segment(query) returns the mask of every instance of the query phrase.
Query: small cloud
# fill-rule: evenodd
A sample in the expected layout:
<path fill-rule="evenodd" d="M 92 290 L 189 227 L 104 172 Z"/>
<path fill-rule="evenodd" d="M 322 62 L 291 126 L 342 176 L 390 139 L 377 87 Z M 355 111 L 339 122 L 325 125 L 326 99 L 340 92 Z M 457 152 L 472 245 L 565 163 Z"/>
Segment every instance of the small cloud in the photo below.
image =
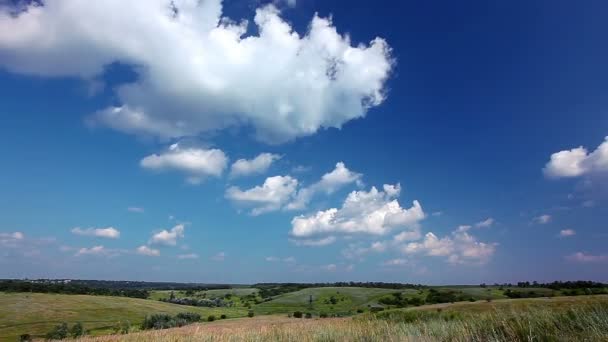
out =
<path fill-rule="evenodd" d="M 142 245 L 136 249 L 137 254 L 143 255 L 146 256 L 160 256 L 160 252 L 158 249 L 154 249 L 144 245 Z"/>
<path fill-rule="evenodd" d="M 84 256 L 86 255 L 99 256 L 114 257 L 120 255 L 121 252 L 117 250 L 110 249 L 106 249 L 103 245 L 99 245 L 89 248 L 80 248 L 76 254 L 74 255 L 77 256 Z"/>
<path fill-rule="evenodd" d="M 276 154 L 266 153 L 261 153 L 256 157 L 250 160 L 244 159 L 240 159 L 236 161 L 232 164 L 231 168 L 230 177 L 237 177 L 246 176 L 265 173 L 273 163 L 281 158 L 281 156 Z"/>
<path fill-rule="evenodd" d="M 226 254 L 225 252 L 219 252 L 211 258 L 211 259 L 215 261 L 219 261 L 220 262 L 225 260 Z"/>
<path fill-rule="evenodd" d="M 397 258 L 395 259 L 393 259 L 387 260 L 383 262 L 382 263 L 383 266 L 399 266 L 408 264 L 408 260 L 407 259 Z"/>
<path fill-rule="evenodd" d="M 70 231 L 74 234 L 84 236 L 100 237 L 104 238 L 117 239 L 120 237 L 120 231 L 113 227 L 101 228 L 92 228 L 82 229 L 79 227 L 75 227 Z"/>
<path fill-rule="evenodd" d="M 187 254 L 181 254 L 176 257 L 179 259 L 198 259 L 199 257 L 199 255 L 194 253 L 191 253 Z"/>
<path fill-rule="evenodd" d="M 570 261 L 584 263 L 601 263 L 608 262 L 608 255 L 594 255 L 588 254 L 584 252 L 578 252 L 567 256 L 566 255 L 566 259 Z"/>
<path fill-rule="evenodd" d="M 175 226 L 170 230 L 163 230 L 153 235 L 149 242 L 151 244 L 159 244 L 171 246 L 176 246 L 178 238 L 184 238 L 184 230 L 185 228 L 183 224 L 179 224 Z"/>
<path fill-rule="evenodd" d="M 145 211 L 144 208 L 138 207 L 129 207 L 126 209 L 130 212 L 137 213 L 143 213 Z"/>
<path fill-rule="evenodd" d="M 559 234 L 560 237 L 567 237 L 574 236 L 576 234 L 575 230 L 569 229 L 563 229 L 565 230 L 561 230 Z"/>
<path fill-rule="evenodd" d="M 325 265 L 321 267 L 322 269 L 327 271 L 332 272 L 336 271 L 337 267 L 336 264 L 327 264 L 329 265 Z"/>
<path fill-rule="evenodd" d="M 493 225 L 495 221 L 493 218 L 489 218 L 485 220 L 477 223 L 476 222 L 475 227 L 480 228 L 485 228 L 489 227 Z"/>
<path fill-rule="evenodd" d="M 437 217 L 442 216 L 443 214 L 443 212 L 441 211 L 438 211 L 434 212 L 430 215 Z"/>
<path fill-rule="evenodd" d="M 585 200 L 582 204 L 581 203 L 582 207 L 590 208 L 595 206 L 595 202 L 592 200 L 588 200 L 586 202 Z"/>
<path fill-rule="evenodd" d="M 288 240 L 298 246 L 315 247 L 319 247 L 329 245 L 335 242 L 336 238 L 333 236 L 328 236 L 328 237 L 317 239 L 290 239 Z"/>
<path fill-rule="evenodd" d="M 537 217 L 533 218 L 533 222 L 537 223 L 538 224 L 545 224 L 549 223 L 552 219 L 552 217 L 551 216 L 547 214 L 544 214 Z"/>
<path fill-rule="evenodd" d="M 159 154 L 154 154 L 147 156 L 140 161 L 140 166 L 146 169 L 162 171 L 167 170 L 176 170 L 186 174 L 186 179 L 188 183 L 195 185 L 201 183 L 203 179 L 210 176 L 217 177 L 221 176 L 228 163 L 228 157 L 220 149 L 207 149 L 192 147 L 182 147 L 178 142 L 170 146 L 167 150 Z"/>

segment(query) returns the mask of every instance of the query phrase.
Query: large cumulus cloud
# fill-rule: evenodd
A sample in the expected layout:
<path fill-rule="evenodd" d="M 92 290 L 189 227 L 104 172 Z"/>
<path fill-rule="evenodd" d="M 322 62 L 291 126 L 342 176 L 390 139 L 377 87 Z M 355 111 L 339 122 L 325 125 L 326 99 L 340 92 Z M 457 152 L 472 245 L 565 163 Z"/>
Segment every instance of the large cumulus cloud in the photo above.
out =
<path fill-rule="evenodd" d="M 119 1 L 45 0 L 42 5 L 31 4 L 20 8 L 0 6 L 0 65 L 13 72 L 43 76 L 64 76 L 93 79 L 101 75 L 109 64 L 119 62 L 134 66 L 139 78 L 133 83 L 125 84 L 116 89 L 118 104 L 102 109 L 93 115 L 91 121 L 125 132 L 172 138 L 220 129 L 230 126 L 247 126 L 253 128 L 258 139 L 268 142 L 277 143 L 314 133 L 322 128 L 339 127 L 350 120 L 364 116 L 369 108 L 379 105 L 385 98 L 385 82 L 393 66 L 388 44 L 382 38 L 375 38 L 369 44 L 353 45 L 348 36 L 339 34 L 330 19 L 314 16 L 305 35 L 295 32 L 276 7 L 269 5 L 257 9 L 254 18 L 257 35 L 246 34 L 249 24 L 246 20 L 235 21 L 223 16 L 221 0 L 145 0 Z"/>

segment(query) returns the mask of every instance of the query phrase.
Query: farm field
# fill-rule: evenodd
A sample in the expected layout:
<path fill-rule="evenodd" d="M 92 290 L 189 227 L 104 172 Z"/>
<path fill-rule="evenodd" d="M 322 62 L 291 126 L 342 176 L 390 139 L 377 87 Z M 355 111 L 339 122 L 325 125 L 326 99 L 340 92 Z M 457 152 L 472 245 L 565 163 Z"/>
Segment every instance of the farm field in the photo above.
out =
<path fill-rule="evenodd" d="M 383 296 L 397 292 L 403 292 L 404 290 L 353 287 L 324 287 L 322 288 L 309 288 L 276 296 L 271 300 L 255 306 L 254 311 L 258 314 L 291 313 L 295 311 L 309 312 L 318 314 L 323 312 L 330 314 L 355 314 L 357 309 L 377 305 L 377 300 Z M 405 290 L 407 293 L 415 294 L 418 290 Z M 313 299 L 312 307 L 309 306 L 310 295 Z M 332 304 L 332 296 L 335 300 Z"/>
<path fill-rule="evenodd" d="M 236 319 L 210 323 L 196 324 L 185 327 L 115 336 L 110 336 L 82 339 L 91 342 L 124 341 L 267 341 L 432 341 L 440 340 L 449 341 L 491 340 L 496 341 L 536 341 L 547 340 L 570 341 L 603 341 L 608 339 L 608 295 L 580 297 L 557 297 L 549 299 L 507 299 L 494 302 L 457 303 L 446 306 L 429 305 L 411 309 L 396 309 L 373 314 L 367 313 L 350 318 L 300 319 L 276 315 Z"/>
<path fill-rule="evenodd" d="M 165 303 L 158 301 L 131 298 L 82 295 L 45 294 L 35 293 L 0 293 L 0 341 L 16 341 L 18 336 L 25 333 L 42 336 L 55 325 L 62 322 L 74 323 L 80 322 L 94 335 L 111 333 L 115 325 L 121 321 L 128 321 L 136 328 L 147 314 L 159 313 L 176 314 L 182 312 L 195 312 L 204 316 L 225 314 L 229 317 L 244 317 L 247 313 L 246 308 L 210 308 L 194 307 Z"/>

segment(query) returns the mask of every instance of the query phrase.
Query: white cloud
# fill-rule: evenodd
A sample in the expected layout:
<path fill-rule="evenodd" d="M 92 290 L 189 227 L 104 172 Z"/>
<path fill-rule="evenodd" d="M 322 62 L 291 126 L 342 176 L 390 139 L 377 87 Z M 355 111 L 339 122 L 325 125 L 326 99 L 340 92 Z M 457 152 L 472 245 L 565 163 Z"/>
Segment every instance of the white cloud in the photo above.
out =
<path fill-rule="evenodd" d="M 357 183 L 361 184 L 361 174 L 353 172 L 347 168 L 343 162 L 338 162 L 335 166 L 334 170 L 323 175 L 319 181 L 308 187 L 303 188 L 299 190 L 293 202 L 289 203 L 285 208 L 289 210 L 298 210 L 306 208 L 306 207 L 316 193 L 322 192 L 328 194 L 332 193 L 346 185 L 357 182 Z"/>
<path fill-rule="evenodd" d="M 489 218 L 485 220 L 477 223 L 476 222 L 475 227 L 480 228 L 486 228 L 490 227 L 494 224 L 494 220 L 493 218 Z"/>
<path fill-rule="evenodd" d="M 153 235 L 149 242 L 151 244 L 159 244 L 171 246 L 175 246 L 177 244 L 177 240 L 184 237 L 184 232 L 185 228 L 183 224 L 179 224 L 175 226 L 170 230 L 163 230 Z"/>
<path fill-rule="evenodd" d="M 211 176 L 220 177 L 227 165 L 228 159 L 222 150 L 216 149 L 207 149 L 191 147 L 183 148 L 177 143 L 170 145 L 168 150 L 160 154 L 149 155 L 141 160 L 140 164 L 143 168 L 155 170 L 177 170 L 187 174 L 187 181 L 193 184 L 198 184 L 206 177 Z"/>
<path fill-rule="evenodd" d="M 281 156 L 276 154 L 266 153 L 261 153 L 255 158 L 250 160 L 244 159 L 240 159 L 233 163 L 231 167 L 231 176 L 234 177 L 244 176 L 256 174 L 263 174 L 268 170 L 272 163 L 281 158 Z"/>
<path fill-rule="evenodd" d="M 126 209 L 130 212 L 137 213 L 143 213 L 145 211 L 144 208 L 138 207 L 129 207 Z"/>
<path fill-rule="evenodd" d="M 449 237 L 445 237 L 441 239 L 431 232 L 430 232 L 425 235 L 423 242 L 413 242 L 409 243 L 404 247 L 403 251 L 408 254 L 420 253 L 424 253 L 430 256 L 445 256 L 449 255 L 454 252 L 454 242 Z"/>
<path fill-rule="evenodd" d="M 590 153 L 583 146 L 569 150 L 565 150 L 558 152 L 552 154 L 549 161 L 543 170 L 547 177 L 552 178 L 577 177 L 586 174 L 604 172 L 608 172 L 608 137 L 606 137 L 603 143 L 598 146 L 597 149 Z"/>
<path fill-rule="evenodd" d="M 156 249 L 143 245 L 136 249 L 136 253 L 141 255 L 148 256 L 160 256 L 160 250 Z"/>
<path fill-rule="evenodd" d="M 430 215 L 437 217 L 439 217 L 443 215 L 443 212 L 441 211 L 438 211 L 434 212 Z"/>
<path fill-rule="evenodd" d="M 278 210 L 293 197 L 296 191 L 298 183 L 297 179 L 287 176 L 276 176 L 267 178 L 262 186 L 258 186 L 244 191 L 234 185 L 226 190 L 225 197 L 237 204 L 242 206 L 253 207 L 251 214 L 256 215 L 272 211 Z"/>
<path fill-rule="evenodd" d="M 290 264 L 292 264 L 296 262 L 296 260 L 294 257 L 290 256 L 291 257 L 279 258 L 279 257 L 270 256 L 265 258 L 265 260 L 268 262 L 282 262 Z"/>
<path fill-rule="evenodd" d="M 393 239 L 396 242 L 401 242 L 417 240 L 421 238 L 420 228 L 415 227 L 415 228 L 409 231 L 404 231 L 394 236 Z"/>
<path fill-rule="evenodd" d="M 422 242 L 412 242 L 402 247 L 402 251 L 406 254 L 422 254 L 430 256 L 434 256 L 447 257 L 448 263 L 459 264 L 469 263 L 482 264 L 488 262 L 495 252 L 497 244 L 480 242 L 467 232 L 467 230 L 457 229 L 450 236 L 446 236 L 440 239 L 436 235 L 431 232 L 427 233 Z"/>
<path fill-rule="evenodd" d="M 576 234 L 575 230 L 569 229 L 563 229 L 565 230 L 561 230 L 559 234 L 560 237 L 567 237 L 574 236 Z"/>
<path fill-rule="evenodd" d="M 105 238 L 116 239 L 120 237 L 120 231 L 113 227 L 101 228 L 92 228 L 82 229 L 79 227 L 75 227 L 70 231 L 74 234 L 84 236 L 100 237 Z"/>
<path fill-rule="evenodd" d="M 332 244 L 336 241 L 336 237 L 332 236 L 322 238 L 318 239 L 290 239 L 290 241 L 298 246 L 315 247 L 319 247 L 328 245 Z"/>
<path fill-rule="evenodd" d="M 413 206 L 408 209 L 402 208 L 395 198 L 400 193 L 400 187 L 398 183 L 396 186 L 384 185 L 385 192 L 379 191 L 373 186 L 369 192 L 363 191 L 354 191 L 349 194 L 340 209 L 333 208 L 307 216 L 302 215 L 293 218 L 291 234 L 295 237 L 303 238 L 321 234 L 331 234 L 340 233 L 349 234 L 358 233 L 376 235 L 383 235 L 395 229 L 408 227 L 415 228 L 417 223 L 425 217 L 423 210 L 418 201 L 413 201 Z"/>
<path fill-rule="evenodd" d="M 328 264 L 321 267 L 322 269 L 331 272 L 333 272 L 337 270 L 337 265 L 333 264 Z"/>
<path fill-rule="evenodd" d="M 546 224 L 550 222 L 552 218 L 551 216 L 547 214 L 543 214 L 533 219 L 534 222 L 540 224 Z"/>
<path fill-rule="evenodd" d="M 199 255 L 194 253 L 190 253 L 186 254 L 181 254 L 176 257 L 179 259 L 198 259 L 199 257 Z"/>
<path fill-rule="evenodd" d="M 396 259 L 392 259 L 382 262 L 382 265 L 387 266 L 400 266 L 408 264 L 408 260 L 407 259 L 397 258 Z"/>
<path fill-rule="evenodd" d="M 566 257 L 566 259 L 571 261 L 583 263 L 601 263 L 608 262 L 608 255 L 596 255 L 588 254 L 584 252 L 577 252 Z"/>
<path fill-rule="evenodd" d="M 15 231 L 17 232 L 5 233 L 0 233 L 0 245 L 11 244 L 22 240 L 26 237 L 25 236 L 22 232 Z"/>
<path fill-rule="evenodd" d="M 216 254 L 211 258 L 211 259 L 215 261 L 220 261 L 220 262 L 225 260 L 226 254 L 225 252 L 220 252 Z"/>
<path fill-rule="evenodd" d="M 116 98 L 120 105 L 100 110 L 91 120 L 124 132 L 172 137 L 191 136 L 232 126 L 252 126 L 259 140 L 278 142 L 313 134 L 322 128 L 339 127 L 351 120 L 364 117 L 370 108 L 380 105 L 385 99 L 385 83 L 393 67 L 389 46 L 382 38 L 376 38 L 369 43 L 353 46 L 348 35 L 340 35 L 330 19 L 314 16 L 305 34 L 296 33 L 273 4 L 256 9 L 254 30 L 248 29 L 248 20 L 222 18 L 223 8 L 220 0 L 152 0 L 135 1 L 105 0 L 92 3 L 79 0 L 46 0 L 42 6 L 35 1 L 16 14 L 12 5 L 0 6 L 0 65 L 13 72 L 38 76 L 75 77 L 90 80 L 103 74 L 105 67 L 115 62 L 136 66 L 137 81 L 116 87 Z M 259 31 L 257 36 L 246 34 Z"/>
<path fill-rule="evenodd" d="M 89 255 L 96 256 L 113 257 L 117 256 L 121 254 L 121 251 L 113 249 L 108 249 L 106 248 L 102 245 L 98 245 L 90 248 L 80 248 L 75 255 L 76 256 L 84 256 Z"/>

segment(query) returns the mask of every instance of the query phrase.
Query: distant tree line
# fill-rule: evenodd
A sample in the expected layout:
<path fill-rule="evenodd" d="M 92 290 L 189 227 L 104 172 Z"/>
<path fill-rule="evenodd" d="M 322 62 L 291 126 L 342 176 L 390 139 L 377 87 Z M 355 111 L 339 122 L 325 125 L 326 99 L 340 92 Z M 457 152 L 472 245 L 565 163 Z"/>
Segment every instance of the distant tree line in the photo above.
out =
<path fill-rule="evenodd" d="M 91 287 L 72 283 L 40 282 L 36 282 L 12 280 L 7 280 L 3 281 L 0 281 L 0 292 L 22 292 L 45 293 L 70 294 L 98 295 L 111 296 L 119 296 L 145 299 L 149 297 L 149 291 L 140 289 L 118 289 Z"/>

